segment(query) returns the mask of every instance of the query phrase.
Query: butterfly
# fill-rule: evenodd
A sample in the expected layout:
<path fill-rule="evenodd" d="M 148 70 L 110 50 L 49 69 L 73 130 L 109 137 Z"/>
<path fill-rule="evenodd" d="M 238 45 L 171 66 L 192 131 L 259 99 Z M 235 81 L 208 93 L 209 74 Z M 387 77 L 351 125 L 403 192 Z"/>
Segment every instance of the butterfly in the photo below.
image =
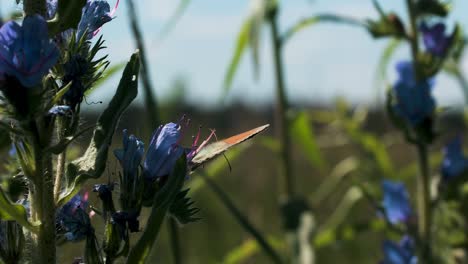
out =
<path fill-rule="evenodd" d="M 266 125 L 261 126 L 239 134 L 230 137 L 207 145 L 200 149 L 193 157 L 190 162 L 190 167 L 192 171 L 194 170 L 203 164 L 213 159 L 222 154 L 227 150 L 234 146 L 235 146 L 252 138 L 258 134 L 266 130 L 270 125 L 266 123 Z"/>

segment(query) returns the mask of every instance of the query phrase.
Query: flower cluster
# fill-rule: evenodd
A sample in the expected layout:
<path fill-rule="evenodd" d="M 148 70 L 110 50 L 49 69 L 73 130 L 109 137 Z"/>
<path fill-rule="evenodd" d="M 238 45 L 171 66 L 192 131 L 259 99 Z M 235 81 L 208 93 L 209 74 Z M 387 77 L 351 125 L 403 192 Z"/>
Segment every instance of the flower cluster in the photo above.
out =
<path fill-rule="evenodd" d="M 398 78 L 393 87 L 397 101 L 394 107 L 394 112 L 406 121 L 412 126 L 417 126 L 432 117 L 435 109 L 435 101 L 431 94 L 431 90 L 434 82 L 433 79 L 425 79 L 417 80 L 413 62 L 405 61 L 397 64 L 396 68 L 398 73 Z"/>
<path fill-rule="evenodd" d="M 15 77 L 24 87 L 31 88 L 37 86 L 40 82 L 45 74 L 54 66 L 57 61 L 59 56 L 59 52 L 57 47 L 49 37 L 48 32 L 47 24 L 44 18 L 38 15 L 26 16 L 21 26 L 13 21 L 6 22 L 0 29 L 0 79 L 6 79 L 9 77 Z M 8 86 L 8 83 L 4 85 Z"/>
<path fill-rule="evenodd" d="M 408 225 L 412 224 L 411 220 L 413 219 L 414 214 L 410 204 L 408 193 L 404 184 L 400 182 L 394 182 L 387 180 L 382 181 L 383 197 L 382 206 L 384 213 L 384 215 L 390 224 L 394 225 L 403 224 Z M 404 235 L 399 244 L 388 240 L 383 242 L 384 259 L 381 264 L 417 264 L 417 258 L 415 255 L 414 244 L 413 239 L 408 235 Z"/>
<path fill-rule="evenodd" d="M 94 235 L 94 230 L 91 224 L 90 215 L 88 211 L 88 193 L 83 194 L 75 196 L 58 210 L 56 218 L 57 232 L 63 234 L 66 240 L 71 241 L 80 241 L 85 239 L 89 236 Z"/>

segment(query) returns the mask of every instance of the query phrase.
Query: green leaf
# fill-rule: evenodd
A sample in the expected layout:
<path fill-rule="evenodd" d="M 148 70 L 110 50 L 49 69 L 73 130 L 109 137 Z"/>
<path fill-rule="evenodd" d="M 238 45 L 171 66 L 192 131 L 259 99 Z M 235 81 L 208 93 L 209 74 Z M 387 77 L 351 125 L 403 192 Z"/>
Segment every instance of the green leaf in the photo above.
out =
<path fill-rule="evenodd" d="M 382 84 L 383 83 L 387 82 L 387 70 L 391 59 L 400 45 L 403 43 L 400 39 L 394 38 L 388 42 L 388 43 L 384 49 L 379 59 L 379 60 L 375 76 L 375 85 L 374 85 L 377 89 L 378 95 L 380 95 Z"/>
<path fill-rule="evenodd" d="M 83 184 L 87 179 L 100 177 L 105 168 L 108 154 L 108 150 L 111 143 L 113 135 L 121 115 L 136 97 L 138 92 L 138 76 L 140 64 L 139 53 L 137 50 L 132 56 L 126 66 L 115 95 L 110 102 L 108 106 L 101 115 L 98 120 L 94 132 L 93 137 L 84 155 L 80 158 L 68 164 L 67 169 L 67 177 L 72 183 L 61 196 L 59 200 L 58 206 L 62 205 L 74 196 L 80 189 Z"/>
<path fill-rule="evenodd" d="M 335 208 L 333 212 L 324 223 L 323 229 L 334 229 L 338 227 L 341 223 L 345 222 L 349 213 L 352 208 L 360 199 L 364 197 L 363 193 L 359 187 L 353 186 L 346 193 L 339 204 Z"/>
<path fill-rule="evenodd" d="M 183 225 L 194 222 L 195 222 L 201 219 L 194 216 L 199 212 L 198 208 L 192 206 L 194 202 L 187 195 L 190 189 L 185 189 L 187 190 L 180 191 L 177 195 L 174 201 L 169 209 L 169 215 L 175 219 L 178 223 Z"/>
<path fill-rule="evenodd" d="M 340 123 L 351 140 L 361 148 L 368 157 L 374 161 L 382 176 L 389 178 L 394 178 L 396 174 L 393 165 L 393 163 L 388 152 L 385 144 L 376 136 L 361 129 L 361 125 L 359 121 L 354 118 L 350 118 L 347 113 L 348 109 L 346 105 L 342 104 L 343 105 L 337 107 L 337 112 L 340 117 Z"/>
<path fill-rule="evenodd" d="M 144 263 L 149 255 L 152 247 L 156 240 L 167 212 L 181 190 L 187 174 L 187 163 L 185 155 L 182 155 L 177 162 L 167 182 L 161 190 L 156 193 L 151 211 L 145 228 L 140 238 L 131 250 L 126 263 L 132 264 L 139 263 Z"/>
<path fill-rule="evenodd" d="M 325 178 L 318 188 L 314 191 L 310 200 L 314 202 L 314 204 L 318 205 L 322 203 L 328 196 L 334 192 L 339 184 L 345 177 L 358 168 L 359 164 L 359 160 L 356 157 L 352 156 L 346 158 L 335 165 L 329 176 L 325 177 Z"/>
<path fill-rule="evenodd" d="M 323 170 L 327 165 L 323 158 L 317 143 L 313 129 L 310 123 L 306 112 L 300 112 L 297 116 L 291 123 L 291 132 L 293 140 L 296 140 L 298 144 L 312 165 L 316 166 L 319 170 Z"/>
<path fill-rule="evenodd" d="M 244 22 L 239 33 L 238 33 L 235 50 L 230 62 L 228 69 L 225 75 L 224 82 L 224 95 L 226 95 L 232 85 L 233 80 L 236 73 L 242 56 L 250 41 L 250 33 L 252 25 L 252 20 L 247 18 Z"/>
<path fill-rule="evenodd" d="M 318 14 L 320 15 L 315 15 L 301 20 L 294 25 L 289 29 L 287 30 L 282 39 L 284 44 L 285 43 L 290 40 L 294 35 L 303 30 L 311 26 L 315 25 L 319 23 L 330 22 L 362 27 L 367 28 L 367 24 L 363 21 L 350 17 L 343 16 L 334 14 Z"/>
<path fill-rule="evenodd" d="M 59 0 L 58 3 L 57 12 L 55 16 L 52 20 L 48 21 L 49 35 L 52 36 L 71 28 L 77 29 L 77 27 L 81 19 L 82 9 L 86 4 L 86 0 L 76 0 L 72 1 L 66 0 Z"/>
<path fill-rule="evenodd" d="M 8 198 L 2 188 L 0 188 L 0 219 L 3 221 L 15 221 L 19 224 L 27 229 L 32 232 L 35 233 L 39 232 L 39 227 L 37 223 L 32 223 L 28 221 L 28 215 L 26 209 L 23 205 L 12 203 Z"/>

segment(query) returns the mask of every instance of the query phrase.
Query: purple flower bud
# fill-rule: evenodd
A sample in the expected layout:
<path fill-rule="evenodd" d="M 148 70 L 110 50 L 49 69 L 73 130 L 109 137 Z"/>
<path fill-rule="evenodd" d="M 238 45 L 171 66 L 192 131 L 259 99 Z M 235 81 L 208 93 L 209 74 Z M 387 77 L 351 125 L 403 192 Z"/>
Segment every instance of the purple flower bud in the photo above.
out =
<path fill-rule="evenodd" d="M 468 169 L 468 159 L 464 155 L 462 145 L 461 137 L 458 136 L 453 139 L 445 146 L 443 151 L 444 153 L 444 157 L 441 168 L 441 173 L 444 181 L 448 181 L 461 174 Z"/>
<path fill-rule="evenodd" d="M 437 23 L 432 25 L 428 25 L 423 21 L 419 27 L 422 34 L 423 41 L 427 51 L 433 55 L 439 57 L 443 57 L 446 53 L 451 43 L 452 39 L 451 35 L 446 35 L 445 32 L 446 28 L 445 24 L 441 23 Z"/>
<path fill-rule="evenodd" d="M 416 80 L 415 77 L 412 63 L 408 61 L 404 61 L 397 64 L 398 79 L 393 88 L 396 96 L 397 102 L 394 108 L 395 113 L 407 121 L 414 126 L 419 124 L 432 116 L 435 108 L 435 101 L 430 93 L 434 82 L 433 79 Z"/>
<path fill-rule="evenodd" d="M 136 177 L 144 152 L 144 143 L 137 138 L 133 135 L 128 136 L 127 130 L 123 130 L 123 149 L 118 149 L 114 151 L 114 154 L 118 160 L 119 160 L 124 172 L 124 178 L 128 181 L 133 181 Z"/>
<path fill-rule="evenodd" d="M 412 210 L 410 205 L 409 196 L 406 189 L 404 184 L 400 182 L 394 182 L 387 180 L 382 181 L 383 195 L 383 200 L 382 205 L 386 216 L 389 222 L 393 224 L 397 224 L 401 222 L 406 222 L 410 219 L 413 214 Z"/>
<path fill-rule="evenodd" d="M 22 26 L 13 21 L 9 21 L 0 28 L 0 76 L 6 75 L 15 77 L 24 87 L 32 87 L 38 85 L 46 73 L 54 66 L 57 61 L 59 56 L 59 52 L 57 47 L 49 38 L 48 33 L 47 24 L 44 18 L 38 15 L 28 16 L 24 19 Z"/>

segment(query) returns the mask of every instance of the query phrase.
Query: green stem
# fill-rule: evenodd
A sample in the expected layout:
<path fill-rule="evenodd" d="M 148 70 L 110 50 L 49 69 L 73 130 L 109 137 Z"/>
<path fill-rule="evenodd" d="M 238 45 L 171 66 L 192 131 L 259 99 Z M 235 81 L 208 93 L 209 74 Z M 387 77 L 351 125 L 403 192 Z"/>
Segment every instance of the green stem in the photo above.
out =
<path fill-rule="evenodd" d="M 454 75 L 459 84 L 462 88 L 462 90 L 464 94 L 465 99 L 465 103 L 468 103 L 468 81 L 461 71 L 459 66 L 458 65 Z"/>
<path fill-rule="evenodd" d="M 287 116 L 287 112 L 289 108 L 285 85 L 284 76 L 283 63 L 281 54 L 282 50 L 282 44 L 277 23 L 277 11 L 273 10 L 270 16 L 268 16 L 268 21 L 271 27 L 271 39 L 273 47 L 274 66 L 276 82 L 276 117 L 277 131 L 280 142 L 280 159 L 281 173 L 284 178 L 285 184 L 285 192 L 288 197 L 293 196 L 295 191 L 294 186 L 294 180 L 292 175 L 291 156 L 291 148 L 289 130 L 289 124 Z"/>
<path fill-rule="evenodd" d="M 146 53 L 144 45 L 144 40 L 138 22 L 136 10 L 133 0 L 127 0 L 128 11 L 128 15 L 130 19 L 131 27 L 132 32 L 135 43 L 140 52 L 141 70 L 141 78 L 145 95 L 144 96 L 145 104 L 145 108 L 147 109 L 150 121 L 149 125 L 150 124 L 159 124 L 159 120 L 157 100 L 155 99 L 154 90 L 150 78 L 149 70 Z"/>
<path fill-rule="evenodd" d="M 25 15 L 31 15 L 38 14 L 42 16 L 45 16 L 46 14 L 46 0 L 23 0 L 23 3 Z"/>
<path fill-rule="evenodd" d="M 421 256 L 422 254 L 422 263 L 431 263 L 431 228 L 432 224 L 431 201 L 430 183 L 429 164 L 428 156 L 427 145 L 423 143 L 420 143 L 416 146 L 418 147 L 419 161 L 420 170 L 421 174 L 418 178 L 417 186 L 418 202 L 418 217 L 419 221 L 418 223 L 421 240 L 419 240 L 423 242 L 422 247 Z"/>
<path fill-rule="evenodd" d="M 282 259 L 274 249 L 265 238 L 242 213 L 235 205 L 232 201 L 220 187 L 207 175 L 203 172 L 200 172 L 199 175 L 205 182 L 210 189 L 216 194 L 219 199 L 234 217 L 245 230 L 254 237 L 254 238 L 273 263 L 279 264 L 283 263 Z"/>
<path fill-rule="evenodd" d="M 184 263 L 182 261 L 180 242 L 178 228 L 176 220 L 172 218 L 170 218 L 168 222 L 170 235 L 171 245 L 173 257 L 173 263 L 178 264 Z"/>
<path fill-rule="evenodd" d="M 430 185 L 429 165 L 427 144 L 424 142 L 418 142 L 417 145 L 419 157 L 420 175 L 417 181 L 418 217 L 418 221 L 419 241 L 422 241 L 420 256 L 421 254 L 421 263 L 425 263 L 429 264 L 432 263 L 431 250 L 431 235 L 432 215 Z M 407 7 L 411 29 L 411 34 L 409 38 L 411 49 L 415 79 L 419 81 L 422 77 L 418 62 L 419 52 L 419 38 L 417 24 L 417 17 L 415 5 L 413 0 L 406 0 Z"/>

